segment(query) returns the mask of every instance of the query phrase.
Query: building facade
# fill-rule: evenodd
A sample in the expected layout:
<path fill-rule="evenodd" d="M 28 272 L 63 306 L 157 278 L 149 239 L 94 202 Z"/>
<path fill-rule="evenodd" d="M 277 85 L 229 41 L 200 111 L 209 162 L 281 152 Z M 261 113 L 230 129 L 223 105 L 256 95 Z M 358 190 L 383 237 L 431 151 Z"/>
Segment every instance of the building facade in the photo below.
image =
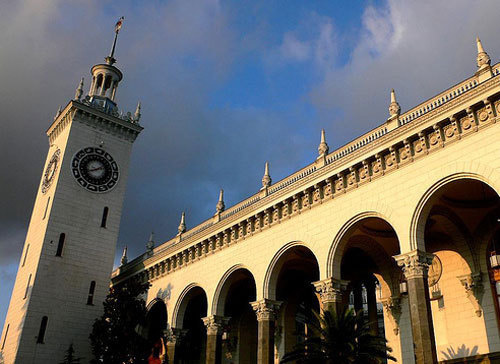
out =
<path fill-rule="evenodd" d="M 374 332 L 385 335 L 399 363 L 470 362 L 499 363 L 500 282 L 500 161 L 496 158 L 500 153 L 500 64 L 493 65 L 478 39 L 477 70 L 472 76 L 403 114 L 392 90 L 388 118 L 382 125 L 331 153 L 322 131 L 317 157 L 310 165 L 273 184 L 267 163 L 259 192 L 226 210 L 221 190 L 214 216 L 187 231 L 184 213 L 176 237 L 157 246 L 151 237 L 145 253 L 128 263 L 125 252 L 121 266 L 111 274 L 113 286 L 135 278 L 152 284 L 145 298 L 148 305 L 147 325 L 141 329 L 152 345 L 161 342 L 171 363 L 278 363 L 308 332 L 303 310 L 331 308 L 335 312 L 348 305 L 365 309 Z M 114 96 L 123 74 L 114 66 L 113 49 L 105 64 L 94 65 L 89 95 L 82 99 L 83 83 L 78 87 L 75 97 L 57 115 L 48 132 L 50 147 L 33 211 L 0 344 L 6 363 L 58 363 L 71 343 L 86 361 L 91 358 L 88 337 L 94 318 L 100 315 L 109 284 L 132 144 L 141 131 L 139 106 L 134 116 L 118 114 Z"/>
<path fill-rule="evenodd" d="M 157 246 L 151 238 L 144 254 L 118 268 L 112 275 L 113 285 L 135 278 L 151 283 L 146 299 L 149 311 L 146 334 L 150 340 L 164 342 L 170 363 L 278 363 L 308 332 L 301 310 L 330 308 L 337 310 L 351 303 L 356 308 L 365 307 L 372 322 L 383 314 L 383 325 L 372 324 L 372 331 L 385 335 L 399 363 L 470 362 L 499 362 L 500 342 L 499 334 L 500 256 L 500 163 L 497 157 L 500 153 L 500 64 L 491 66 L 489 57 L 478 39 L 477 70 L 472 76 L 419 105 L 403 113 L 392 90 L 388 121 L 331 153 L 323 131 L 316 159 L 310 165 L 273 184 L 267 163 L 260 191 L 234 206 L 225 209 L 222 190 L 213 217 L 188 230 L 183 214 L 177 236 Z"/>
<path fill-rule="evenodd" d="M 60 363 L 71 343 L 76 353 L 88 362 L 92 356 L 88 339 L 94 320 L 102 314 L 102 304 L 109 290 L 109 277 L 112 272 L 132 144 L 142 129 L 139 124 L 140 112 L 139 106 L 134 116 L 119 114 L 115 100 L 117 87 L 122 78 L 122 72 L 114 66 L 114 47 L 119 28 L 117 28 L 112 52 L 105 63 L 93 66 L 91 70 L 92 79 L 88 95 L 83 97 L 83 78 L 77 90 L 74 99 L 58 112 L 47 132 L 49 149 L 33 210 L 0 343 L 0 349 L 5 363 Z"/>

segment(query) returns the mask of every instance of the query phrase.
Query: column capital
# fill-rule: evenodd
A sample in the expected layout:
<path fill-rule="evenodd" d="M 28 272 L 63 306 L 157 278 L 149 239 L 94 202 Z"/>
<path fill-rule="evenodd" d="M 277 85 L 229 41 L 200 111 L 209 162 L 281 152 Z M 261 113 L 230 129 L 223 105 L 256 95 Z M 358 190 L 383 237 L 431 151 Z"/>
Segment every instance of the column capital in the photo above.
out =
<path fill-rule="evenodd" d="M 314 282 L 311 283 L 315 288 L 316 292 L 319 293 L 321 301 L 323 304 L 327 303 L 340 302 L 342 301 L 342 295 L 344 291 L 346 291 L 348 285 L 348 281 L 337 279 L 331 277 L 326 279 Z"/>
<path fill-rule="evenodd" d="M 257 301 L 251 302 L 250 303 L 257 316 L 257 321 L 268 321 L 275 320 L 278 312 L 282 303 L 283 302 L 266 299 L 262 299 Z"/>
<path fill-rule="evenodd" d="M 229 317 L 225 317 L 216 315 L 206 317 L 202 318 L 202 320 L 207 329 L 207 335 L 215 335 L 220 334 L 225 330 L 223 329 L 227 326 L 230 319 Z"/>
<path fill-rule="evenodd" d="M 397 263 L 402 269 L 406 279 L 421 278 L 427 278 L 428 274 L 428 269 L 432 262 L 434 255 L 417 249 L 410 252 L 398 255 L 393 257 Z"/>

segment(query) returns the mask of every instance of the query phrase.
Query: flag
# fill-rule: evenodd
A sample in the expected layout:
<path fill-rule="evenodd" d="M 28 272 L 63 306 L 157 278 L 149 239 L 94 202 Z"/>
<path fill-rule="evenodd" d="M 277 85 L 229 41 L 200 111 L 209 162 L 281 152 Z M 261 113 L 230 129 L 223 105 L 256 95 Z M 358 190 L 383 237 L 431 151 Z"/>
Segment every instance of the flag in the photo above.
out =
<path fill-rule="evenodd" d="M 117 22 L 115 26 L 115 32 L 118 33 L 122 26 L 122 24 L 124 19 L 123 15 Z"/>

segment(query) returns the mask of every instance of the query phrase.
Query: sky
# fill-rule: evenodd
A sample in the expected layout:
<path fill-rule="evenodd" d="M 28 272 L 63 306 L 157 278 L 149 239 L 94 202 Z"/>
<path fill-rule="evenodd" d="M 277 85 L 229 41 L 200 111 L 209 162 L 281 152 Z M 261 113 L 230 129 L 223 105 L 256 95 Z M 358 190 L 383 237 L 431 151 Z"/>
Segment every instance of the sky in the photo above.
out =
<path fill-rule="evenodd" d="M 60 105 L 65 105 L 72 98 L 81 77 L 85 77 L 87 92 L 90 66 L 103 61 L 111 46 L 114 24 L 121 15 L 125 18 L 116 49 L 117 66 L 125 74 L 116 94 L 119 109 L 133 112 L 138 101 L 142 103 L 142 132 L 134 144 L 116 254 L 118 261 L 122 248 L 127 245 L 130 259 L 142 253 L 152 230 L 158 244 L 175 236 L 181 213 L 185 210 L 188 229 L 213 215 L 220 188 L 224 188 L 226 207 L 230 206 L 259 191 L 265 162 L 269 160 L 272 179 L 277 181 L 316 159 L 321 129 L 325 129 L 331 151 L 387 120 L 390 88 L 394 88 L 403 112 L 476 72 L 476 36 L 480 37 L 494 64 L 500 59 L 499 23 L 500 2 L 495 0 L 456 1 L 370 0 L 273 0 L 142 0 L 73 0 L 2 0 L 0 5 L 0 151 L 2 166 L 0 173 L 0 327 L 4 320 L 48 146 L 46 131 Z"/>

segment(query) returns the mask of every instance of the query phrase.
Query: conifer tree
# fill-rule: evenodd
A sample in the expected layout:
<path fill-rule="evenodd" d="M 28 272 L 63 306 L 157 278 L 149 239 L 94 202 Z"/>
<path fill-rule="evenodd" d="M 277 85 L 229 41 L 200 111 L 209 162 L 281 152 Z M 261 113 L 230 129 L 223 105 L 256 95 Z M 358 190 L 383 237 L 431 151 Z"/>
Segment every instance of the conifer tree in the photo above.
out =
<path fill-rule="evenodd" d="M 68 348 L 67 350 L 63 361 L 58 364 L 79 364 L 81 359 L 82 358 L 76 357 L 75 356 L 75 352 L 73 346 L 73 344 L 71 343 Z"/>
<path fill-rule="evenodd" d="M 94 357 L 92 363 L 120 364 L 127 363 L 145 363 L 149 350 L 147 340 L 140 335 L 137 329 L 145 324 L 146 312 L 145 300 L 140 297 L 149 289 L 149 283 L 142 283 L 136 280 L 130 280 L 120 285 L 112 287 L 104 302 L 104 314 L 94 322 L 92 333 L 90 335 L 92 350 Z"/>

